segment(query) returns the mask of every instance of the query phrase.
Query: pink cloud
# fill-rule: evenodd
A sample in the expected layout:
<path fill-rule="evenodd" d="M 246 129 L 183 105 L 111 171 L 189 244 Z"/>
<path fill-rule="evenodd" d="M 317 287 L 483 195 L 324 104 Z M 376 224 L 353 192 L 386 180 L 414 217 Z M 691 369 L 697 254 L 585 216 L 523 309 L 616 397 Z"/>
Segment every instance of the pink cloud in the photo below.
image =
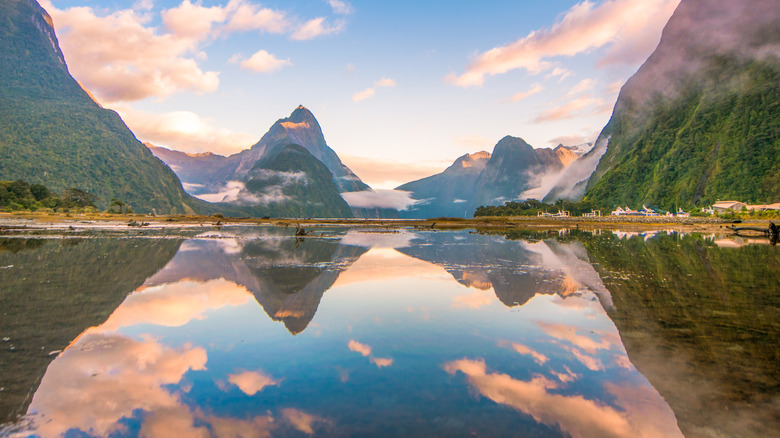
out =
<path fill-rule="evenodd" d="M 281 69 L 286 66 L 291 66 L 292 62 L 288 59 L 279 59 L 265 50 L 259 50 L 248 59 L 242 61 L 240 64 L 242 68 L 255 71 L 255 72 L 270 73 Z"/>
<path fill-rule="evenodd" d="M 228 381 L 239 388 L 243 392 L 247 395 L 251 396 L 263 390 L 265 387 L 278 385 L 280 381 L 278 381 L 259 370 L 257 371 L 246 371 L 239 373 L 228 375 Z"/>
<path fill-rule="evenodd" d="M 468 66 L 465 72 L 459 75 L 452 73 L 445 77 L 446 82 L 463 87 L 483 85 L 486 76 L 496 75 L 519 69 L 535 74 L 555 68 L 552 58 L 563 56 L 572 56 L 605 47 L 609 49 L 601 64 L 606 65 L 622 62 L 640 62 L 645 59 L 660 39 L 661 30 L 680 0 L 607 0 L 597 5 L 587 0 L 575 5 L 566 12 L 561 19 L 550 28 L 537 30 L 507 45 L 493 48 L 480 54 Z"/>
<path fill-rule="evenodd" d="M 573 118 L 584 113 L 586 109 L 590 109 L 590 113 L 596 114 L 608 111 L 609 109 L 604 100 L 600 98 L 595 98 L 589 95 L 583 95 L 559 106 L 551 108 L 540 113 L 533 121 L 537 123 L 549 121 L 555 121 Z"/>
<path fill-rule="evenodd" d="M 538 93 L 544 90 L 544 89 L 539 83 L 535 83 L 528 91 L 524 92 L 519 92 L 512 96 L 511 100 L 514 102 L 519 101 Z"/>
<path fill-rule="evenodd" d="M 191 153 L 210 151 L 219 154 L 228 155 L 249 148 L 257 139 L 256 135 L 243 132 L 232 131 L 227 129 L 214 126 L 213 121 L 201 117 L 195 113 L 188 111 L 175 111 L 161 114 L 136 110 L 125 104 L 113 106 L 128 126 L 141 141 L 151 143 L 156 146 L 163 146 L 169 148 Z"/>
<path fill-rule="evenodd" d="M 345 23 L 343 22 L 339 22 L 334 25 L 330 25 L 326 23 L 326 17 L 318 17 L 307 21 L 298 27 L 296 31 L 291 34 L 291 39 L 300 41 L 312 39 L 320 36 L 333 34 L 341 32 L 343 30 Z"/>

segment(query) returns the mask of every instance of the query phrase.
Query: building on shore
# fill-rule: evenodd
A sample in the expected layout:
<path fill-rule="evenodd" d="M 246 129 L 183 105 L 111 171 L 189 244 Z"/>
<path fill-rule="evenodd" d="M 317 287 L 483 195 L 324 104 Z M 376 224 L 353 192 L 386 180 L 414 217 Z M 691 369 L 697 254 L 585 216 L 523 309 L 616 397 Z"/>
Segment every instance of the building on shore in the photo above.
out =
<path fill-rule="evenodd" d="M 712 210 L 716 213 L 723 213 L 729 211 L 742 211 L 742 209 L 747 207 L 747 204 L 737 201 L 718 201 L 712 205 Z"/>

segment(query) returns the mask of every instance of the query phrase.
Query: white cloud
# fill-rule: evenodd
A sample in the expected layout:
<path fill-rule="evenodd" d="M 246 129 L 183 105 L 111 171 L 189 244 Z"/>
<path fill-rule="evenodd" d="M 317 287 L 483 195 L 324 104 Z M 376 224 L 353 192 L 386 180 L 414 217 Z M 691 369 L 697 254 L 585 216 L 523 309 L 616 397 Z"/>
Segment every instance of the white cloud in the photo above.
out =
<path fill-rule="evenodd" d="M 161 12 L 163 25 L 176 35 L 199 39 L 207 37 L 211 32 L 214 24 L 223 22 L 226 19 L 227 13 L 224 8 L 217 6 L 209 7 L 205 7 L 198 3 L 193 5 L 189 0 L 185 0 L 178 6 Z"/>
<path fill-rule="evenodd" d="M 511 100 L 514 102 L 519 101 L 538 93 L 545 89 L 538 83 L 534 83 L 528 91 L 524 92 L 519 92 L 512 96 Z"/>
<path fill-rule="evenodd" d="M 235 385 L 243 392 L 247 395 L 252 396 L 261 391 L 266 387 L 278 385 L 280 382 L 276 380 L 259 370 L 257 371 L 246 371 L 229 375 L 228 380 L 231 384 Z"/>
<path fill-rule="evenodd" d="M 291 35 L 291 39 L 300 41 L 312 39 L 320 36 L 338 33 L 343 30 L 345 23 L 343 22 L 338 22 L 334 25 L 330 25 L 325 22 L 326 18 L 324 17 L 320 17 L 311 19 L 303 24 Z"/>
<path fill-rule="evenodd" d="M 599 4 L 586 0 L 571 7 L 558 22 L 548 29 L 536 30 L 508 45 L 493 48 L 478 55 L 460 76 L 452 72 L 444 78 L 448 83 L 463 87 L 483 85 L 486 76 L 497 75 L 520 69 L 535 74 L 554 68 L 554 64 L 551 60 L 556 57 L 571 56 L 605 47 L 609 50 L 599 65 L 640 62 L 647 57 L 659 40 L 661 31 L 680 0 L 607 0 Z"/>
<path fill-rule="evenodd" d="M 202 71 L 197 61 L 202 57 L 198 49 L 198 40 L 190 35 L 159 34 L 155 28 L 148 25 L 148 17 L 131 9 L 119 10 L 108 15 L 100 16 L 90 7 L 74 7 L 64 10 L 57 9 L 47 0 L 42 0 L 41 4 L 54 19 L 60 43 L 67 59 L 71 73 L 104 102 L 130 101 L 143 99 L 151 96 L 164 97 L 182 91 L 213 92 L 219 87 L 218 71 Z M 201 21 L 196 26 L 204 26 Z"/>
<path fill-rule="evenodd" d="M 372 191 L 367 191 L 347 192 L 341 193 L 342 198 L 348 203 L 350 207 L 363 208 L 394 208 L 400 210 L 405 210 L 414 205 L 421 202 L 411 198 L 411 192 L 396 190 L 374 190 Z"/>
<path fill-rule="evenodd" d="M 580 94 L 584 92 L 593 90 L 596 84 L 596 80 L 591 78 L 581 80 L 579 83 L 578 83 L 567 93 L 567 97 L 571 98 L 576 95 Z"/>
<path fill-rule="evenodd" d="M 255 30 L 268 33 L 287 34 L 294 40 L 306 40 L 342 31 L 347 23 L 342 20 L 330 25 L 323 16 L 307 20 L 287 16 L 286 12 L 258 6 L 247 0 L 230 0 L 226 5 L 204 6 L 198 1 L 184 0 L 177 6 L 159 12 L 162 26 L 154 27 L 153 0 L 139 0 L 129 9 L 121 9 L 108 13 L 89 7 L 56 8 L 49 0 L 41 0 L 41 4 L 53 17 L 60 43 L 72 74 L 102 102 L 109 103 L 134 101 L 152 97 L 165 97 L 185 91 L 208 93 L 216 91 L 219 86 L 219 71 L 205 71 L 199 64 L 208 57 L 204 49 L 217 38 L 231 33 Z M 289 65 L 289 61 L 266 57 L 256 62 L 246 61 L 249 68 L 266 72 Z M 344 13 L 352 8 L 349 4 L 337 1 L 333 7 Z"/>
<path fill-rule="evenodd" d="M 212 120 L 205 119 L 190 111 L 177 111 L 159 114 L 152 113 L 136 110 L 126 105 L 117 105 L 115 108 L 127 125 L 141 141 L 182 151 L 193 153 L 209 151 L 220 154 L 228 155 L 247 148 L 256 140 L 254 135 L 215 127 Z"/>
<path fill-rule="evenodd" d="M 264 50 L 260 50 L 253 54 L 249 59 L 243 60 L 240 64 L 242 68 L 252 70 L 256 72 L 270 73 L 278 70 L 284 67 L 293 65 L 289 59 L 284 60 L 278 58 Z"/>
<path fill-rule="evenodd" d="M 234 31 L 242 31 L 257 30 L 264 32 L 275 34 L 281 34 L 286 32 L 290 29 L 291 24 L 284 12 L 275 10 L 268 8 L 263 8 L 255 4 L 241 0 L 231 0 L 228 4 L 226 8 L 231 14 L 229 19 L 225 27 L 225 32 Z"/>
<path fill-rule="evenodd" d="M 336 14 L 345 15 L 351 15 L 354 11 L 353 7 L 347 2 L 340 0 L 328 0 L 328 2 L 331 7 Z"/>
<path fill-rule="evenodd" d="M 382 87 L 395 87 L 396 85 L 395 80 L 384 77 L 374 82 L 373 86 L 366 89 L 362 91 L 358 92 L 353 95 L 353 101 L 357 102 L 373 97 L 376 93 L 376 89 Z"/>
<path fill-rule="evenodd" d="M 559 106 L 548 109 L 539 114 L 533 121 L 537 123 L 548 121 L 555 121 L 569 119 L 583 114 L 583 110 L 590 108 L 590 114 L 596 114 L 609 111 L 611 109 L 604 99 L 592 97 L 591 95 L 587 94 L 579 97 Z"/>

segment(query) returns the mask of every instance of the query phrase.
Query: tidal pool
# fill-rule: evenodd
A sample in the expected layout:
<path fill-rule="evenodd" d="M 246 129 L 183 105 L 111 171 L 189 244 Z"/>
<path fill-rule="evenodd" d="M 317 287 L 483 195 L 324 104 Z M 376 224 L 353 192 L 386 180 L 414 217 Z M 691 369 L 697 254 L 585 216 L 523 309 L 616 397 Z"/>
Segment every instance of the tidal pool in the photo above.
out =
<path fill-rule="evenodd" d="M 324 229 L 298 240 L 285 228 L 228 227 L 184 239 L 106 238 L 59 240 L 2 239 L 0 257 L 0 303 L 2 307 L 0 372 L 0 434 L 16 436 L 178 436 L 255 437 L 278 436 L 544 436 L 605 437 L 768 436 L 778 428 L 778 320 L 780 305 L 780 250 L 767 245 L 718 245 L 718 238 L 669 234 L 634 236 L 577 232 L 483 235 L 468 231 L 362 230 Z"/>

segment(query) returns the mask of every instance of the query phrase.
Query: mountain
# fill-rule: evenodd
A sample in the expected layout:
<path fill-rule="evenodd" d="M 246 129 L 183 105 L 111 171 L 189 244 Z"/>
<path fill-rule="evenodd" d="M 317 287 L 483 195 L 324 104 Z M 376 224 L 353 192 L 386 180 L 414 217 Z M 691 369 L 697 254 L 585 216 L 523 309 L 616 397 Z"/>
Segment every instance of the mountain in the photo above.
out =
<path fill-rule="evenodd" d="M 682 0 L 664 29 L 660 43 L 654 52 L 622 88 L 610 120 L 600 136 L 594 157 L 603 153 L 586 185 L 580 183 L 573 196 L 581 196 L 586 189 L 586 198 L 602 204 L 656 205 L 668 209 L 678 205 L 708 204 L 720 199 L 736 199 L 753 203 L 769 202 L 780 199 L 780 10 L 776 0 L 761 0 L 749 2 L 719 2 L 708 0 Z"/>
<path fill-rule="evenodd" d="M 51 16 L 33 0 L 3 0 L 0 4 L 0 121 L 0 180 L 22 179 L 31 183 L 39 183 L 58 191 L 73 187 L 85 190 L 96 196 L 98 208 L 106 208 L 112 198 L 117 198 L 131 205 L 135 212 L 191 213 L 196 203 L 183 189 L 175 174 L 138 141 L 116 113 L 102 108 L 89 95 L 70 75 L 54 31 Z"/>
<path fill-rule="evenodd" d="M 476 180 L 490 158 L 490 153 L 483 151 L 472 154 L 466 154 L 460 157 L 442 173 L 407 183 L 396 188 L 396 190 L 411 191 L 413 199 L 424 200 L 429 202 L 420 204 L 409 210 L 401 211 L 401 216 L 405 218 L 424 218 L 444 216 L 451 217 L 469 217 L 473 212 L 470 201 L 473 197 Z"/>
<path fill-rule="evenodd" d="M 189 193 L 211 201 L 220 201 L 230 189 L 246 183 L 258 161 L 275 155 L 291 144 L 300 146 L 327 168 L 336 187 L 337 193 L 361 191 L 371 191 L 370 187 L 341 162 L 338 156 L 327 144 L 318 121 L 308 109 L 299 105 L 289 117 L 277 120 L 255 145 L 250 148 L 227 157 L 209 153 L 203 154 L 188 154 L 149 145 L 150 150 L 159 158 L 166 162 L 182 180 Z M 352 208 L 348 215 L 339 217 L 398 217 L 398 212 L 394 209 L 378 209 Z M 317 204 L 323 201 L 313 198 L 298 198 L 300 204 Z M 304 210 L 304 216 L 317 216 L 315 211 Z M 263 210 L 259 205 L 256 211 Z"/>
<path fill-rule="evenodd" d="M 399 212 L 403 218 L 424 218 L 445 216 L 458 217 L 471 217 L 478 206 L 485 205 L 501 205 L 507 201 L 537 196 L 535 192 L 545 184 L 550 175 L 556 175 L 582 155 L 589 145 L 569 146 L 560 145 L 555 148 L 533 148 L 521 138 L 506 136 L 497 143 L 492 154 L 484 151 L 459 157 L 455 162 L 442 173 L 404 184 L 395 189 L 411 192 L 412 198 L 422 201 L 409 209 Z"/>
<path fill-rule="evenodd" d="M 0 266 L 7 267 L 0 270 L 0 306 L 3 310 L 3 316 L 0 320 L 0 333 L 8 340 L 0 354 L 0 383 L 4 389 L 0 398 L 0 423 L 13 422 L 26 412 L 31 399 L 51 361 L 58 356 L 50 352 L 63 350 L 86 329 L 102 324 L 129 294 L 172 259 L 181 245 L 181 241 L 172 239 L 36 239 L 0 238 Z"/>

